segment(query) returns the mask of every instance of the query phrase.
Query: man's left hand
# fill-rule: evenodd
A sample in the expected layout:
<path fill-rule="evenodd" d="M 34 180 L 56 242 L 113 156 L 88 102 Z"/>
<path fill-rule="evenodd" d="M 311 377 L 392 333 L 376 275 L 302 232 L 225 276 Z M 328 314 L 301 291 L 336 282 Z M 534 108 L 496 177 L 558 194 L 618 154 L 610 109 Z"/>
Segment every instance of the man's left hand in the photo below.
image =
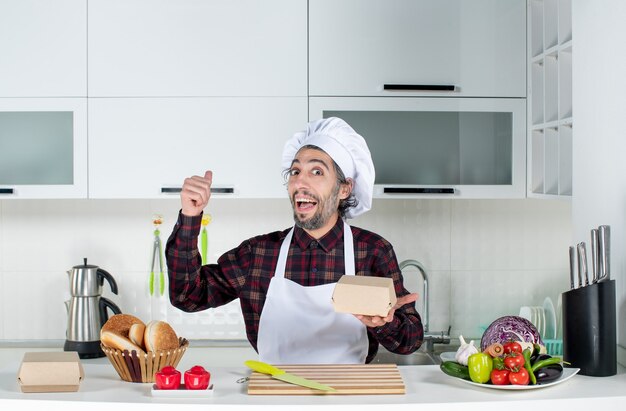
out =
<path fill-rule="evenodd" d="M 390 310 L 386 317 L 378 316 L 356 315 L 354 316 L 358 319 L 367 327 L 378 327 L 390 322 L 393 321 L 395 310 L 406 304 L 412 303 L 416 301 L 418 297 L 418 293 L 413 293 L 398 298 L 396 303 Z"/>

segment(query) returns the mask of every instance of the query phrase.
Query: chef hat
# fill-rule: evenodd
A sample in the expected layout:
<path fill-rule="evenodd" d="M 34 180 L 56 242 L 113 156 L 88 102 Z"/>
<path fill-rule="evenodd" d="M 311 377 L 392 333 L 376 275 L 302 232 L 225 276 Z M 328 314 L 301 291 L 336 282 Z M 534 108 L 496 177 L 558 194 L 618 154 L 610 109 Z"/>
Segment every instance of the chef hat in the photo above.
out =
<path fill-rule="evenodd" d="M 353 188 L 352 192 L 358 201 L 358 206 L 347 209 L 346 218 L 353 218 L 368 211 L 371 207 L 375 174 L 375 170 L 369 149 L 363 137 L 356 133 L 344 120 L 334 117 L 318 120 L 308 123 L 306 130 L 297 133 L 285 143 L 282 158 L 282 165 L 284 169 L 290 168 L 299 149 L 307 145 L 313 145 L 323 150 L 336 162 L 346 177 L 353 179 Z"/>

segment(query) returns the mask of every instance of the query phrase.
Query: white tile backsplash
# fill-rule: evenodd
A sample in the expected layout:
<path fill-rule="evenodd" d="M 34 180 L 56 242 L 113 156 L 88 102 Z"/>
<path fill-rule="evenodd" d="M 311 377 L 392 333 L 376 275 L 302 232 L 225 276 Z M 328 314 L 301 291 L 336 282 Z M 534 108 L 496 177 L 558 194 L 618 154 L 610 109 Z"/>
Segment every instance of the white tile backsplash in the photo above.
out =
<path fill-rule="evenodd" d="M 480 337 L 485 328 L 497 318 L 507 315 L 518 315 L 521 306 L 542 306 L 546 297 L 550 297 L 555 304 L 559 294 L 569 288 L 568 274 L 560 270 L 553 271 L 543 270 L 493 270 L 467 271 L 459 270 L 452 272 L 450 301 L 451 317 L 455 336 L 461 334 L 467 337 L 474 338 Z"/>
<path fill-rule="evenodd" d="M 2 298 L 2 294 L 3 294 L 6 287 L 4 281 L 4 251 L 4 239 L 0 232 L 0 298 Z M 4 328 L 5 321 L 4 316 L 6 311 L 4 308 L 4 304 L 0 301 L 0 339 L 4 339 L 5 331 L 4 333 Z M 4 201 L 0 201 L 0 231 L 1 233 L 3 226 L 3 209 Z"/>
<path fill-rule="evenodd" d="M 0 292 L 1 302 L 1 310 L 0 317 L 3 323 L 4 339 L 65 339 L 67 311 L 64 303 L 69 297 L 67 277 L 60 273 L 43 271 L 3 271 L 2 288 Z"/>
<path fill-rule="evenodd" d="M 568 248 L 571 237 L 571 208 L 568 202 L 539 200 L 501 200 L 495 201 L 473 200 L 454 201 L 451 218 L 451 266 L 452 270 L 486 269 L 523 270 L 562 269 L 568 257 Z"/>
<path fill-rule="evenodd" d="M 4 303 L 0 302 L 0 340 L 4 339 L 5 333 L 4 329 L 6 321 L 7 321 L 4 317 L 7 311 L 4 306 Z M 4 280 L 5 274 L 0 271 L 0 298 L 4 301 L 3 295 L 4 291 L 7 287 Z"/>
<path fill-rule="evenodd" d="M 159 200 L 1 200 L 0 206 L 0 339 L 65 339 L 66 319 L 64 301 L 69 298 L 67 271 L 87 257 L 89 262 L 107 270 L 115 277 L 120 295 L 113 295 L 106 286 L 104 296 L 112 300 L 123 310 L 145 320 L 164 319 L 172 323 L 180 334 L 190 339 L 244 339 L 245 335 L 238 300 L 223 307 L 198 313 L 185 313 L 170 306 L 167 296 L 149 296 L 148 285 L 153 236 L 152 215 L 162 213 L 161 240 L 165 243 L 175 221 L 179 208 L 178 198 Z M 453 335 L 475 336 L 492 320 L 501 315 L 518 314 L 520 305 L 541 305 L 546 295 L 555 298 L 568 286 L 567 248 L 571 239 L 571 208 L 568 202 L 525 199 L 521 200 L 375 200 L 371 211 L 349 223 L 378 233 L 392 243 L 399 261 L 415 258 L 425 266 L 429 277 L 430 331 L 446 330 L 451 325 Z M 210 261 L 254 235 L 286 228 L 293 224 L 289 203 L 285 200 L 253 200 L 213 199 L 207 211 L 214 217 L 208 228 Z M 407 289 L 422 294 L 422 283 L 415 269 L 409 267 L 404 272 Z M 422 311 L 422 301 L 418 299 L 417 308 Z"/>
<path fill-rule="evenodd" d="M 376 232 L 388 240 L 393 246 L 399 261 L 410 259 L 416 259 L 430 270 L 450 270 L 450 244 L 451 222 L 450 213 L 455 201 L 443 200 L 375 200 L 371 211 L 354 220 L 351 224 Z"/>

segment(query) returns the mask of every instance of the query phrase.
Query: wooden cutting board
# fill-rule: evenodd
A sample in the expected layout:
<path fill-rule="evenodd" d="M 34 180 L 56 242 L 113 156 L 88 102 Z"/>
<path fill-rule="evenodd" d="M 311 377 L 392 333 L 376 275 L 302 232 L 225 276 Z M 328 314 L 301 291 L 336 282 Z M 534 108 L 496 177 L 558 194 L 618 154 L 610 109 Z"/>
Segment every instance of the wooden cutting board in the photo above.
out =
<path fill-rule="evenodd" d="M 335 388 L 336 392 L 325 392 L 287 383 L 273 378 L 269 375 L 253 372 L 249 378 L 248 395 L 340 395 L 351 394 L 356 395 L 405 394 L 405 386 L 397 366 L 393 364 L 356 364 L 354 365 L 282 365 L 278 367 L 289 373 L 325 384 Z"/>

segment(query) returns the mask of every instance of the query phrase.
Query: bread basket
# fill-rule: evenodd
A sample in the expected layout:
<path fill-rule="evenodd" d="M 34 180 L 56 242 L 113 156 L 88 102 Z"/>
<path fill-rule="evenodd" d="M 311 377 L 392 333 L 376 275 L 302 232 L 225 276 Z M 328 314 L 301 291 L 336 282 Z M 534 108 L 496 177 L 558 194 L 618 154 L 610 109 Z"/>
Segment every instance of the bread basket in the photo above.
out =
<path fill-rule="evenodd" d="M 138 354 L 135 350 L 130 352 L 127 350 L 122 351 L 118 349 L 107 347 L 101 344 L 102 349 L 122 380 L 130 382 L 143 383 L 149 383 L 154 382 L 154 373 L 161 370 L 164 366 L 171 366 L 176 367 L 189 345 L 189 341 L 183 338 L 179 338 L 179 347 L 172 350 L 166 350 L 143 353 Z"/>

